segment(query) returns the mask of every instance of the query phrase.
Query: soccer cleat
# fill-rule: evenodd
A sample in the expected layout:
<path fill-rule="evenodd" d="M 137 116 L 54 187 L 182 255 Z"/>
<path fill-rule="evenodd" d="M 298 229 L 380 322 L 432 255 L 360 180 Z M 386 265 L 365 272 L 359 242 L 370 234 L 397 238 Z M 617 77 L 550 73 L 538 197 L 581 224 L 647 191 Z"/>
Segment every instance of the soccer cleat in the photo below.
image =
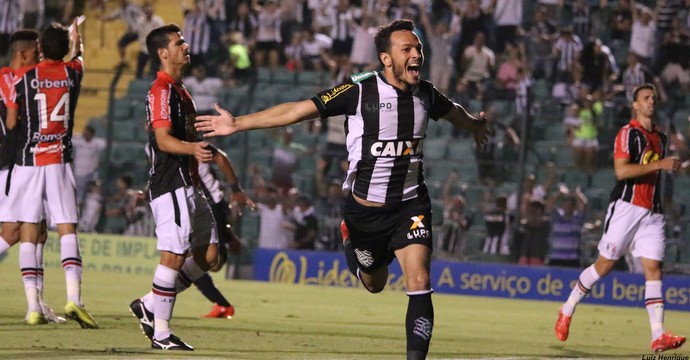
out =
<path fill-rule="evenodd" d="M 227 307 L 221 306 L 216 303 L 217 304 L 214 304 L 211 311 L 207 314 L 202 317 L 205 318 L 225 318 L 230 319 L 233 317 L 235 310 L 234 312 L 234 307 L 231 305 Z"/>
<path fill-rule="evenodd" d="M 173 334 L 172 333 L 169 337 L 163 340 L 152 339 L 151 347 L 155 349 L 168 350 L 174 350 L 193 351 L 194 349 L 193 347 L 187 344 Z"/>
<path fill-rule="evenodd" d="M 349 230 L 348 230 L 344 220 L 342 220 L 340 226 L 342 241 L 343 239 L 343 245 L 349 238 Z"/>
<path fill-rule="evenodd" d="M 45 304 L 41 304 L 43 314 L 45 318 L 48 322 L 61 324 L 66 322 L 66 319 L 57 315 L 50 307 Z"/>
<path fill-rule="evenodd" d="M 558 318 L 555 326 L 555 330 L 557 338 L 561 341 L 566 341 L 568 337 L 569 333 L 569 328 L 572 316 L 566 315 L 562 313 L 561 309 L 559 309 Z"/>
<path fill-rule="evenodd" d="M 154 331 L 154 314 L 146 309 L 142 300 L 140 299 L 136 299 L 131 302 L 129 307 L 131 312 L 139 321 L 140 327 L 144 335 L 151 341 L 153 341 Z"/>
<path fill-rule="evenodd" d="M 46 324 L 49 322 L 41 312 L 30 312 L 26 314 L 25 319 L 25 323 L 28 325 L 37 325 Z"/>
<path fill-rule="evenodd" d="M 72 301 L 69 301 L 65 306 L 65 313 L 66 317 L 76 321 L 80 324 L 81 328 L 86 329 L 95 329 L 100 328 L 92 316 L 86 311 L 83 306 L 78 305 Z"/>
<path fill-rule="evenodd" d="M 652 342 L 651 347 L 654 352 L 662 352 L 668 350 L 680 348 L 684 344 L 687 339 L 683 336 L 678 336 L 674 335 L 669 331 L 667 331 Z"/>

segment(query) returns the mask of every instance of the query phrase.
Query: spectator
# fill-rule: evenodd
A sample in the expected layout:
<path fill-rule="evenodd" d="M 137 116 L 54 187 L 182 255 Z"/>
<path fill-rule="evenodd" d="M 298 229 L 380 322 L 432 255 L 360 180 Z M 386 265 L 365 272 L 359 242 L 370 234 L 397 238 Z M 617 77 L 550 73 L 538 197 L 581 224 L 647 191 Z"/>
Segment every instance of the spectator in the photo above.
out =
<path fill-rule="evenodd" d="M 671 89 L 677 85 L 682 92 L 687 93 L 690 89 L 690 37 L 686 34 L 679 31 L 672 31 L 666 38 L 664 45 L 664 51 L 666 54 L 666 62 L 661 73 L 661 78 L 665 87 Z"/>
<path fill-rule="evenodd" d="M 101 184 L 99 180 L 91 180 L 86 186 L 86 192 L 84 197 L 82 203 L 78 226 L 78 230 L 81 232 L 96 232 L 96 228 L 99 222 L 102 211 L 103 203 L 103 198 L 101 192 Z"/>
<path fill-rule="evenodd" d="M 190 93 L 194 96 L 194 100 L 197 114 L 201 115 L 206 114 L 215 114 L 214 105 L 219 102 L 217 95 L 223 87 L 223 83 L 220 78 L 207 76 L 206 67 L 203 63 L 197 63 L 192 66 L 191 76 L 184 78 L 184 82 Z"/>
<path fill-rule="evenodd" d="M 129 236 L 155 237 L 155 224 L 152 213 L 145 194 L 143 191 L 139 190 L 140 191 L 131 192 L 131 196 L 128 203 L 124 209 L 124 215 L 126 222 L 126 226 L 123 234 Z"/>
<path fill-rule="evenodd" d="M 326 162 L 321 159 L 317 161 L 316 174 L 316 187 L 319 200 L 316 204 L 316 210 L 319 215 L 320 220 L 319 225 L 318 249 L 322 250 L 333 251 L 342 250 L 342 237 L 340 229 L 340 224 L 343 217 L 342 209 L 345 203 L 345 198 L 342 189 L 342 181 L 332 178 L 329 179 L 325 174 Z"/>
<path fill-rule="evenodd" d="M 321 157 L 325 163 L 325 174 L 330 177 L 337 178 L 342 178 L 347 170 L 348 166 L 347 161 L 346 135 L 345 126 L 346 117 L 343 115 L 338 115 L 324 119 L 327 128 L 326 135 L 326 144 Z"/>
<path fill-rule="evenodd" d="M 331 54 L 338 66 L 342 67 L 348 65 L 350 61 L 350 55 L 353 45 L 353 30 L 351 26 L 354 17 L 350 8 L 350 0 L 337 0 L 337 5 L 330 14 L 332 26 L 330 36 L 332 40 Z"/>
<path fill-rule="evenodd" d="M 245 40 L 246 44 L 251 51 L 253 49 L 258 21 L 254 13 L 253 14 L 247 1 L 240 1 L 237 5 L 236 9 L 229 21 L 228 28 L 228 32 L 240 32 Z"/>
<path fill-rule="evenodd" d="M 557 61 L 555 76 L 555 82 L 570 83 L 572 80 L 572 72 L 583 46 L 579 37 L 572 32 L 572 28 L 566 27 L 561 29 L 558 39 L 553 48 L 553 56 Z"/>
<path fill-rule="evenodd" d="M 155 15 L 153 5 L 150 1 L 144 3 L 142 8 L 144 16 L 140 18 L 137 28 L 137 34 L 140 47 L 137 60 L 136 75 L 137 80 L 143 77 L 144 68 L 148 62 L 149 56 L 146 44 L 146 37 L 152 30 L 164 25 L 163 19 L 157 15 Z M 154 78 L 158 68 L 157 64 L 152 63 L 149 67 L 149 77 Z"/>
<path fill-rule="evenodd" d="M 503 97 L 511 99 L 515 97 L 515 93 L 518 83 L 521 79 L 520 72 L 524 69 L 525 65 L 523 60 L 524 56 L 520 47 L 507 44 L 505 48 L 504 59 L 499 66 L 496 76 L 496 86 L 498 91 L 504 94 Z"/>
<path fill-rule="evenodd" d="M 191 58 L 191 64 L 209 64 L 214 62 L 206 60 L 212 41 L 211 21 L 207 13 L 204 0 L 194 0 L 194 7 L 190 9 L 184 7 L 183 0 L 181 0 L 181 5 L 184 9 L 184 18 L 183 35 L 190 47 L 189 51 Z"/>
<path fill-rule="evenodd" d="M 331 38 L 326 35 L 320 33 L 316 33 L 313 29 L 308 28 L 302 31 L 301 39 L 302 61 L 304 69 L 309 70 L 321 70 L 336 67 L 336 65 L 330 55 L 329 50 L 332 46 L 333 43 Z"/>
<path fill-rule="evenodd" d="M 307 152 L 307 148 L 301 144 L 293 142 L 293 130 L 288 127 L 281 130 L 281 139 L 274 148 L 271 162 L 272 176 L 271 181 L 279 190 L 280 194 L 285 195 L 293 186 L 293 173 L 297 170 L 299 163 L 299 159 Z"/>
<path fill-rule="evenodd" d="M 287 249 L 291 238 L 287 225 L 285 211 L 283 206 L 279 201 L 277 190 L 274 186 L 270 185 L 255 186 L 257 193 L 257 207 L 260 218 L 259 227 L 258 247 L 266 249 Z M 257 174 L 256 170 L 252 171 Z"/>
<path fill-rule="evenodd" d="M 561 185 L 558 191 L 553 192 L 549 197 L 546 204 L 546 208 L 551 217 L 551 233 L 549 239 L 550 248 L 549 255 L 549 265 L 555 266 L 576 267 L 580 267 L 580 249 L 581 239 L 585 218 L 585 213 L 588 203 L 585 195 L 577 186 L 573 192 L 566 185 Z"/>
<path fill-rule="evenodd" d="M 633 8 L 630 0 L 618 0 L 616 3 L 616 8 L 613 10 L 611 15 L 610 30 L 611 43 L 614 48 L 622 45 L 629 44 L 633 18 Z"/>
<path fill-rule="evenodd" d="M 593 41 L 589 42 L 583 48 L 579 62 L 583 71 L 583 81 L 588 87 L 592 93 L 609 89 L 608 83 L 611 73 L 612 73 L 608 55 L 604 53 L 602 47 L 603 45 L 600 39 L 594 39 Z"/>
<path fill-rule="evenodd" d="M 453 39 L 459 31 L 459 24 L 455 24 L 451 29 L 446 21 L 439 19 L 432 25 L 428 15 L 424 11 L 421 15 L 422 23 L 427 37 L 428 45 L 431 51 L 430 60 L 430 79 L 441 92 L 447 92 L 450 79 L 452 77 L 454 66 L 452 57 L 450 55 L 450 51 Z"/>
<path fill-rule="evenodd" d="M 493 39 L 495 44 L 494 50 L 501 55 L 504 52 L 506 44 L 518 45 L 518 37 L 523 19 L 523 2 L 511 0 L 491 0 L 491 9 L 495 26 L 495 31 Z"/>
<path fill-rule="evenodd" d="M 461 194 L 452 195 L 454 186 L 459 176 L 455 173 L 451 173 L 443 187 L 442 196 L 444 205 L 443 218 L 438 247 L 441 252 L 446 255 L 457 258 L 464 259 L 466 255 L 466 245 L 465 234 L 473 224 L 474 216 L 471 212 L 465 212 L 465 199 Z"/>
<path fill-rule="evenodd" d="M 489 25 L 490 21 L 489 16 L 480 6 L 480 0 L 468 0 L 464 10 L 457 6 L 453 6 L 454 17 L 459 17 L 461 30 L 456 37 L 457 45 L 452 52 L 454 59 L 461 59 L 466 48 L 472 45 L 477 34 L 480 33 L 486 34 L 489 30 Z M 460 70 L 461 61 L 456 61 L 457 70 Z"/>
<path fill-rule="evenodd" d="M 132 188 L 133 180 L 130 174 L 124 174 L 117 178 L 115 192 L 113 193 L 107 198 L 105 206 L 106 224 L 105 232 L 109 233 L 122 234 L 124 231 L 127 223 L 126 218 L 126 209 L 132 200 L 136 195 L 136 191 Z"/>
<path fill-rule="evenodd" d="M 588 175 L 588 186 L 591 186 L 591 177 L 596 169 L 596 157 L 599 146 L 598 137 L 598 130 L 596 124 L 596 118 L 600 115 L 603 110 L 603 105 L 598 99 L 594 99 L 591 95 L 587 95 L 582 101 L 578 115 L 580 122 L 578 126 L 574 127 L 572 144 L 573 156 L 577 168 Z"/>
<path fill-rule="evenodd" d="M 300 195 L 297 199 L 293 213 L 294 225 L 294 240 L 289 244 L 290 248 L 301 250 L 314 250 L 318 232 L 318 220 L 315 214 L 315 209 L 310 198 L 304 195 Z"/>
<path fill-rule="evenodd" d="M 137 41 L 139 35 L 137 31 L 139 25 L 144 14 L 141 8 L 133 2 L 129 0 L 119 0 L 120 6 L 109 14 L 107 15 L 102 15 L 100 19 L 105 22 L 109 22 L 119 19 L 125 23 L 126 27 L 126 31 L 119 40 L 117 44 L 119 56 L 120 56 L 120 66 L 128 67 L 129 65 L 125 58 L 125 51 L 127 46 L 133 42 Z"/>
<path fill-rule="evenodd" d="M 512 127 L 503 124 L 497 121 L 497 113 L 495 107 L 488 107 L 485 112 L 485 117 L 487 121 L 487 126 L 491 131 L 488 141 L 482 148 L 475 148 L 475 154 L 477 162 L 478 174 L 479 179 L 484 185 L 495 186 L 499 181 L 501 168 L 497 161 L 498 149 L 504 144 L 504 137 L 510 138 L 510 143 L 519 143 L 519 139 L 516 133 Z"/>
<path fill-rule="evenodd" d="M 462 75 L 456 89 L 460 93 L 471 92 L 476 92 L 478 98 L 482 97 L 486 87 L 485 83 L 490 79 L 491 75 L 494 70 L 496 65 L 494 52 L 485 45 L 485 35 L 482 33 L 477 33 L 475 37 L 473 45 L 465 49 L 462 59 Z"/>
<path fill-rule="evenodd" d="M 518 256 L 518 264 L 534 266 L 543 265 L 548 251 L 548 241 L 551 229 L 551 224 L 548 218 L 544 214 L 544 202 L 541 200 L 530 200 L 527 204 L 525 213 L 519 224 L 515 237 L 516 252 Z"/>
<path fill-rule="evenodd" d="M 77 195 L 77 202 L 81 205 L 88 183 L 98 180 L 98 168 L 102 152 L 106 149 L 106 139 L 100 137 L 96 137 L 95 131 L 93 127 L 86 125 L 80 134 L 74 134 L 72 138 L 72 144 L 74 151 L 74 172 Z"/>
<path fill-rule="evenodd" d="M 242 32 L 234 31 L 226 35 L 224 40 L 227 42 L 229 58 L 226 64 L 230 72 L 229 76 L 232 84 L 236 86 L 240 86 L 248 83 L 252 75 L 252 66 L 250 50 L 244 39 Z"/>
<path fill-rule="evenodd" d="M 374 36 L 377 31 L 376 25 L 374 17 L 368 14 L 363 14 L 360 25 L 353 21 L 352 20 L 351 26 L 353 29 L 353 39 L 352 50 L 350 54 L 350 61 L 353 67 L 353 72 L 361 72 L 375 69 L 378 67 L 378 63 L 376 59 L 376 50 L 374 42 Z"/>
<path fill-rule="evenodd" d="M 486 211 L 483 216 L 486 229 L 486 236 L 482 250 L 484 253 L 506 255 L 510 255 L 509 240 L 509 236 L 511 228 L 511 218 L 507 210 L 507 196 L 498 196 L 495 200 L 494 206 Z"/>
<path fill-rule="evenodd" d="M 555 25 L 546 14 L 547 9 L 539 8 L 535 13 L 534 21 L 532 26 L 529 31 L 529 35 L 531 47 L 530 62 L 530 68 L 533 69 L 533 75 L 535 79 L 552 79 L 553 67 L 553 63 L 551 55 L 553 50 L 553 45 L 557 37 L 556 32 L 557 29 Z"/>
<path fill-rule="evenodd" d="M 633 17 L 630 41 L 629 47 L 630 51 L 638 55 L 638 61 L 647 66 L 651 66 L 652 57 L 654 54 L 654 48 L 656 25 L 656 17 L 652 12 L 652 10 L 644 6 L 642 6 L 632 11 Z M 633 7 L 636 7 L 635 1 L 632 1 Z"/>
<path fill-rule="evenodd" d="M 21 23 L 22 17 L 21 11 L 22 1 L 18 0 L 7 0 L 0 3 L 0 59 L 4 65 L 5 61 L 5 57 L 8 55 L 9 47 L 10 35 L 19 30 L 22 25 Z"/>
<path fill-rule="evenodd" d="M 255 58 L 257 67 L 263 67 L 267 65 L 274 69 L 278 67 L 280 54 L 282 50 L 282 44 L 281 28 L 282 14 L 276 0 L 265 0 L 263 7 L 256 6 L 258 14 L 257 18 L 258 22 L 256 37 L 256 41 Z"/>
<path fill-rule="evenodd" d="M 572 16 L 573 30 L 574 34 L 580 38 L 581 40 L 588 41 L 592 33 L 592 16 L 590 7 L 587 0 L 575 0 L 572 4 Z"/>

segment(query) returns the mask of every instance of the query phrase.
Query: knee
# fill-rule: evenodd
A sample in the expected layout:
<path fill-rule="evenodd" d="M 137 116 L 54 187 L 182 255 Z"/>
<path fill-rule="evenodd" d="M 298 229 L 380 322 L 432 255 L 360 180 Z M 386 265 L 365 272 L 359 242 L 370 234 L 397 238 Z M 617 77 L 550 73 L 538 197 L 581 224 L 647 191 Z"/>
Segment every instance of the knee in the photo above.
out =
<path fill-rule="evenodd" d="M 406 286 L 408 291 L 415 291 L 430 290 L 430 278 L 428 272 L 426 273 L 422 273 L 411 276 L 406 279 Z"/>

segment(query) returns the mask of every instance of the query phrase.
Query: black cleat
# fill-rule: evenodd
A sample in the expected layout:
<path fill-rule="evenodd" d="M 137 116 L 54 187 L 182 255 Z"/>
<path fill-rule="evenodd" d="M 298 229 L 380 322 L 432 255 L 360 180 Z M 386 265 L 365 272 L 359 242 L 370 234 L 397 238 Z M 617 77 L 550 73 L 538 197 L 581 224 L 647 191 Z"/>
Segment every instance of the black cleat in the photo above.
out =
<path fill-rule="evenodd" d="M 146 309 L 142 300 L 140 299 L 136 299 L 130 303 L 129 307 L 131 312 L 138 320 L 142 331 L 145 336 L 151 341 L 153 341 L 154 333 L 154 314 Z"/>
<path fill-rule="evenodd" d="M 152 339 L 151 346 L 153 349 L 170 350 L 194 351 L 193 347 L 187 344 L 173 334 L 172 333 L 169 337 L 163 340 Z"/>

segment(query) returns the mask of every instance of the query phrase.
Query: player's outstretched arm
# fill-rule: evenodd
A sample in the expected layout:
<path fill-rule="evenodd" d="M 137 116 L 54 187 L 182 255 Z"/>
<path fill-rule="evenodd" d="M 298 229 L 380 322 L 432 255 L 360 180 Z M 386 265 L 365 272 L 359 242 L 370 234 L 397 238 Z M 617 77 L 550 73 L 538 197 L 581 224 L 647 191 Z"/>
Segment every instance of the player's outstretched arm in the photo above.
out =
<path fill-rule="evenodd" d="M 657 171 L 663 170 L 671 172 L 679 171 L 681 163 L 679 157 L 668 157 L 658 161 L 654 161 L 644 164 L 636 164 L 632 163 L 626 158 L 618 158 L 614 159 L 614 169 L 615 175 L 618 180 L 621 180 L 640 177 Z"/>
<path fill-rule="evenodd" d="M 71 45 L 71 58 L 79 57 L 83 57 L 83 45 L 80 33 L 79 32 L 79 25 L 85 20 L 85 16 L 82 15 L 75 18 L 72 23 L 69 27 L 69 33 Z"/>
<path fill-rule="evenodd" d="M 476 146 L 479 148 L 483 147 L 488 141 L 491 131 L 487 125 L 486 117 L 484 112 L 480 112 L 478 119 L 468 113 L 461 105 L 455 103 L 455 107 L 450 110 L 448 114 L 443 117 L 455 126 L 462 129 L 472 132 Z"/>
<path fill-rule="evenodd" d="M 210 137 L 226 135 L 230 135 L 239 131 L 280 127 L 292 124 L 309 119 L 319 117 L 319 113 L 317 107 L 311 100 L 302 100 L 304 101 L 283 103 L 262 111 L 238 117 L 234 117 L 231 113 L 216 104 L 215 107 L 219 115 L 210 115 L 198 116 L 195 125 L 197 131 L 206 132 L 203 137 Z"/>

